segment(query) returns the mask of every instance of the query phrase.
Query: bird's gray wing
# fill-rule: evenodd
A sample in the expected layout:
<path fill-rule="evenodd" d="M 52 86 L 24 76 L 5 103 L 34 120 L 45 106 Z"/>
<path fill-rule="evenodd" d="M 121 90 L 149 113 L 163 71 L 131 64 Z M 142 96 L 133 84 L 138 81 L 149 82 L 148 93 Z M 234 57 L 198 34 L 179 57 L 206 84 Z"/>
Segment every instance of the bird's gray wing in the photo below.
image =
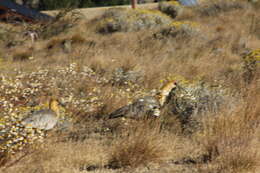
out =
<path fill-rule="evenodd" d="M 125 116 L 132 108 L 132 105 L 128 105 L 124 106 L 116 110 L 110 114 L 109 115 L 109 119 L 117 118 Z"/>
<path fill-rule="evenodd" d="M 36 123 L 42 121 L 46 116 L 47 114 L 47 116 L 54 113 L 53 111 L 47 109 L 45 110 L 41 110 L 34 112 L 27 117 L 22 120 L 22 123 L 25 124 Z"/>

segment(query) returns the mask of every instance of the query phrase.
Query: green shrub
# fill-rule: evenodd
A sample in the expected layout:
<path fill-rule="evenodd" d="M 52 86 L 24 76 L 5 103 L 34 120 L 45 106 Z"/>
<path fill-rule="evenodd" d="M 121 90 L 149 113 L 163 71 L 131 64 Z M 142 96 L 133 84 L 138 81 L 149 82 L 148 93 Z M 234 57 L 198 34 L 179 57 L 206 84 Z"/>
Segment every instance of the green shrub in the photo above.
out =
<path fill-rule="evenodd" d="M 159 10 L 168 15 L 172 17 L 173 18 L 177 17 L 178 16 L 183 12 L 184 8 L 183 6 L 176 1 L 169 1 L 167 2 L 163 1 L 159 3 Z"/>
<path fill-rule="evenodd" d="M 124 32 L 138 31 L 144 29 L 151 29 L 159 27 L 165 26 L 171 23 L 171 18 L 157 10 L 153 10 L 135 9 L 137 10 L 118 8 L 114 8 L 106 11 L 102 18 L 98 21 L 97 28 L 98 32 L 103 33 Z"/>

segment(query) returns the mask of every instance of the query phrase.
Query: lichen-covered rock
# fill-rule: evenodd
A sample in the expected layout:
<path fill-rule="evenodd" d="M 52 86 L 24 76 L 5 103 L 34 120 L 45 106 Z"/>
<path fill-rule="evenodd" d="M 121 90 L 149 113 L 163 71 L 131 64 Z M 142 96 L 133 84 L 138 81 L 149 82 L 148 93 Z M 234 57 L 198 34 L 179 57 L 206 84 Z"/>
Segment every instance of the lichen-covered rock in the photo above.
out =
<path fill-rule="evenodd" d="M 260 49 L 256 49 L 252 51 L 247 54 L 243 57 L 243 66 L 244 72 L 243 77 L 244 75 L 244 80 L 248 83 L 250 83 L 255 76 L 256 74 L 257 68 L 260 67 Z"/>
<path fill-rule="evenodd" d="M 172 18 L 176 18 L 177 16 L 181 15 L 184 9 L 183 5 L 182 7 L 181 4 L 179 2 L 175 1 L 163 1 L 159 3 L 159 10 L 168 15 L 172 17 Z"/>
<path fill-rule="evenodd" d="M 170 17 L 156 10 L 152 10 L 136 9 L 136 10 L 120 8 L 114 8 L 106 11 L 104 15 L 102 17 L 98 22 L 97 27 L 98 32 L 103 33 L 124 32 L 138 31 L 144 29 L 151 29 L 168 25 L 172 21 Z"/>
<path fill-rule="evenodd" d="M 193 36 L 199 34 L 200 28 L 199 24 L 198 24 L 194 22 L 186 21 L 176 21 L 174 22 L 173 22 L 169 25 L 168 26 L 161 29 L 161 30 L 154 34 L 155 37 L 160 39 L 163 38 L 174 38 L 178 36 L 183 36 L 188 37 Z"/>

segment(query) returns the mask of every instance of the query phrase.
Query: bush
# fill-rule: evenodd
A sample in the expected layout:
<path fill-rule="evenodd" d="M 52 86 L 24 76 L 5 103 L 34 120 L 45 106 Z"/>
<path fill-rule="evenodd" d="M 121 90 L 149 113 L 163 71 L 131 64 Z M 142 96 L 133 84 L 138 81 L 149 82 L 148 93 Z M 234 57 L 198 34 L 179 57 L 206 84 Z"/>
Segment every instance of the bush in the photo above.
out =
<path fill-rule="evenodd" d="M 108 165 L 111 168 L 125 168 L 130 167 L 135 168 L 142 165 L 146 165 L 152 162 L 159 162 L 165 157 L 166 151 L 163 145 L 162 134 L 160 134 L 159 127 L 155 122 L 150 123 L 148 122 L 141 122 L 136 124 L 138 125 L 133 128 L 120 139 L 117 143 L 112 149 L 112 153 L 111 153 Z"/>
<path fill-rule="evenodd" d="M 218 113 L 221 107 L 223 107 L 229 100 L 229 105 L 232 105 L 232 99 L 228 99 L 226 92 L 222 87 L 216 86 L 212 87 L 209 85 L 199 81 L 188 81 L 181 77 L 177 77 L 173 76 L 172 79 L 178 81 L 178 85 L 176 89 L 171 93 L 169 98 L 164 109 L 167 109 L 175 115 L 179 120 L 183 128 L 189 127 L 189 130 L 195 130 L 191 127 L 197 127 L 199 117 L 207 113 Z"/>
<path fill-rule="evenodd" d="M 8 47 L 9 47 L 21 44 L 22 42 L 21 40 L 17 40 L 17 38 L 15 36 L 19 34 L 19 31 L 17 31 L 11 27 L 7 25 L 5 25 L 2 23 L 1 22 L 0 31 L 0 43 L 7 46 Z"/>
<path fill-rule="evenodd" d="M 0 41 L 6 41 L 10 39 L 9 37 L 10 37 L 9 31 L 8 33 L 5 28 L 0 28 Z"/>
<path fill-rule="evenodd" d="M 246 55 L 243 58 L 243 66 L 244 72 L 243 74 L 245 82 L 249 83 L 256 77 L 257 69 L 260 65 L 260 49 L 255 49 L 257 50 L 254 50 L 250 52 Z"/>
<path fill-rule="evenodd" d="M 67 38 L 68 37 L 64 38 L 54 38 L 52 39 L 47 43 L 46 48 L 50 50 L 56 48 L 62 48 L 66 51 L 68 50 L 72 50 L 73 47 L 74 49 L 74 45 L 83 44 L 86 42 L 85 38 L 82 36 L 78 34 L 75 34 L 71 36 Z"/>
<path fill-rule="evenodd" d="M 196 35 L 199 33 L 199 25 L 197 23 L 186 21 L 177 21 L 172 23 L 166 27 L 163 28 L 158 32 L 154 34 L 155 37 L 160 39 L 163 38 L 175 38 L 179 36 L 183 37 L 188 37 Z"/>
<path fill-rule="evenodd" d="M 124 32 L 138 31 L 144 29 L 151 29 L 161 27 L 171 23 L 171 18 L 157 10 L 153 10 L 135 9 L 137 10 L 118 8 L 114 8 L 106 11 L 102 18 L 99 21 L 97 27 L 98 32 L 103 33 Z"/>
<path fill-rule="evenodd" d="M 246 8 L 246 4 L 241 1 L 220 0 L 215 0 L 217 1 L 207 1 L 201 5 L 196 8 L 199 12 L 201 15 L 206 16 L 215 16 L 219 14 L 219 13 L 231 11 L 235 10 L 242 9 Z"/>
<path fill-rule="evenodd" d="M 54 19 L 47 23 L 40 25 L 31 25 L 27 26 L 26 30 L 33 31 L 38 34 L 38 36 L 44 39 L 48 39 L 51 37 L 59 35 L 59 34 L 67 32 L 70 28 L 74 27 L 79 19 L 81 18 L 81 14 L 79 12 L 68 8 L 68 9 L 61 10 L 55 17 Z"/>
<path fill-rule="evenodd" d="M 184 9 L 184 7 L 180 5 L 177 1 L 169 1 L 167 2 L 163 1 L 159 3 L 159 10 L 168 15 L 172 17 L 173 18 L 175 18 L 181 14 L 182 14 L 182 13 Z"/>
<path fill-rule="evenodd" d="M 209 172 L 222 172 L 226 173 L 235 172 L 254 172 L 259 164 L 257 150 L 254 141 L 255 136 L 259 127 L 259 117 L 257 112 L 259 109 L 257 96 L 251 96 L 247 99 L 252 99 L 252 97 L 256 99 L 254 104 L 245 104 L 237 108 L 234 112 L 230 113 L 226 113 L 220 114 L 214 117 L 210 116 L 203 118 L 202 125 L 202 130 L 195 135 L 198 142 L 202 147 L 206 153 L 204 157 L 213 167 L 208 167 Z"/>

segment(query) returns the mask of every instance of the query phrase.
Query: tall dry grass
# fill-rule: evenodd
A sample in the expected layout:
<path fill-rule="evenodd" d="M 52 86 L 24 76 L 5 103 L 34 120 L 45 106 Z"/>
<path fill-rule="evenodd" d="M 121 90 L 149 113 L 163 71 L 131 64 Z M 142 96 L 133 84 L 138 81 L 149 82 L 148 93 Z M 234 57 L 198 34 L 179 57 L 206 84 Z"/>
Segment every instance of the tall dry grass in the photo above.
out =
<path fill-rule="evenodd" d="M 249 92 L 246 98 L 244 103 L 238 107 L 234 112 L 228 113 L 224 110 L 221 114 L 215 117 L 209 116 L 204 118 L 202 130 L 195 135 L 195 139 L 202 145 L 202 149 L 207 153 L 204 157 L 204 161 L 208 163 L 209 167 L 208 167 L 201 172 L 207 171 L 220 172 L 256 172 L 259 168 L 259 141 L 258 137 L 260 121 L 259 110 L 260 112 L 259 101 L 259 90 L 257 93 L 257 86 L 253 86 Z M 252 102 L 252 99 L 256 101 L 257 102 Z"/>
<path fill-rule="evenodd" d="M 157 162 L 162 162 L 167 156 L 167 151 L 168 149 L 166 143 L 163 138 L 164 134 L 160 132 L 159 124 L 155 122 L 150 122 L 149 121 L 134 124 L 134 126 L 126 130 L 121 138 L 116 140 L 109 158 L 108 166 L 112 168 L 135 168 L 141 165 L 147 165 L 151 163 Z"/>

